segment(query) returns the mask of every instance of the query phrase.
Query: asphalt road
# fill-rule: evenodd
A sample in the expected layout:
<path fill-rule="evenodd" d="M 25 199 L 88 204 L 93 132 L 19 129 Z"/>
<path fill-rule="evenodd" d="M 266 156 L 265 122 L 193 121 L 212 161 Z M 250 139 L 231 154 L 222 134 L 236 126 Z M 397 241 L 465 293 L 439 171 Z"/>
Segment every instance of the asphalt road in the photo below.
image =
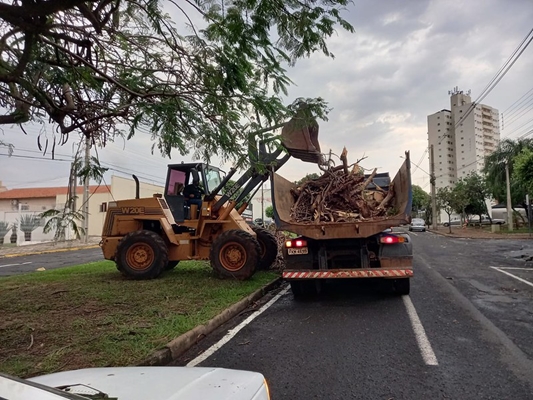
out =
<path fill-rule="evenodd" d="M 270 383 L 272 399 L 533 399 L 533 271 L 519 256 L 533 253 L 531 241 L 453 239 L 429 233 L 413 233 L 415 277 L 412 281 L 410 296 L 397 297 L 381 292 L 379 284 L 368 281 L 342 282 L 328 286 L 325 293 L 305 301 L 296 301 L 282 287 L 279 299 L 212 354 L 203 352 L 250 314 L 245 313 L 202 341 L 174 364 L 185 365 L 199 355 L 211 354 L 197 365 L 253 370 L 263 373 Z"/>
<path fill-rule="evenodd" d="M 4 258 L 0 258 L 0 278 L 4 276 L 16 275 L 35 271 L 39 268 L 44 268 L 47 270 L 81 264 L 90 262 L 103 260 L 102 252 L 100 248 L 87 249 L 40 254 Z"/>

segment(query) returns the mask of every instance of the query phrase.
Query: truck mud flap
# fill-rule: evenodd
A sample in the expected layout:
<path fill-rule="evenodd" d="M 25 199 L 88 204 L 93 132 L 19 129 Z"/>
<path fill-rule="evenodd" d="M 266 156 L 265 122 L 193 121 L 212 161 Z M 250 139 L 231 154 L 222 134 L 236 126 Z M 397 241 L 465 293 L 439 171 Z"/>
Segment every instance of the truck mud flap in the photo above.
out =
<path fill-rule="evenodd" d="M 377 268 L 373 269 L 352 269 L 317 271 L 319 270 L 285 270 L 282 275 L 284 279 L 290 280 L 307 279 L 322 279 L 357 278 L 409 278 L 413 276 L 413 272 L 412 268 L 380 269 Z"/>

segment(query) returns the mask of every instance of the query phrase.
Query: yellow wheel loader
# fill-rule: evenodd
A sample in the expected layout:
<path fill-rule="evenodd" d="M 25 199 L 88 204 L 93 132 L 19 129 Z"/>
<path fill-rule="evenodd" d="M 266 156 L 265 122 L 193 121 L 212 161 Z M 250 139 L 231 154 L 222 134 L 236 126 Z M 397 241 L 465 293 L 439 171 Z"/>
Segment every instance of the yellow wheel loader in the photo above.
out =
<path fill-rule="evenodd" d="M 243 280 L 252 276 L 258 268 L 268 269 L 275 259 L 277 252 L 277 242 L 271 233 L 259 227 L 250 227 L 241 216 L 247 205 L 236 208 L 248 195 L 252 196 L 269 177 L 269 173 L 277 170 L 292 156 L 308 162 L 320 163 L 322 159 L 317 139 L 318 129 L 316 124 L 309 126 L 297 115 L 282 127 L 282 143 L 288 154 L 281 149 L 269 153 L 264 143 L 260 143 L 255 157 L 266 170 L 256 162 L 229 188 L 228 182 L 236 172 L 235 167 L 222 179 L 222 170 L 204 163 L 183 163 L 169 165 L 164 193 L 148 198 L 139 198 L 139 183 L 135 176 L 137 187 L 136 198 L 109 202 L 103 229 L 101 245 L 104 258 L 115 261 L 117 268 L 123 275 L 135 279 L 155 279 L 165 270 L 172 269 L 182 260 L 209 260 L 214 271 L 221 277 Z M 203 192 L 203 199 L 194 201 L 184 190 L 194 182 Z"/>

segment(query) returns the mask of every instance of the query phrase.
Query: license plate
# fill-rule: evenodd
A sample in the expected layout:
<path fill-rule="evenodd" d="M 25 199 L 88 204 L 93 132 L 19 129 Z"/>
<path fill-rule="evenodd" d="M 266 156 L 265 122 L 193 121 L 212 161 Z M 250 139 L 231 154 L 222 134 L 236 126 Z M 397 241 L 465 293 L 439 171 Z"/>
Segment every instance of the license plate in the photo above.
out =
<path fill-rule="evenodd" d="M 308 248 L 306 247 L 302 247 L 304 248 L 288 248 L 288 255 L 299 255 L 308 254 Z"/>

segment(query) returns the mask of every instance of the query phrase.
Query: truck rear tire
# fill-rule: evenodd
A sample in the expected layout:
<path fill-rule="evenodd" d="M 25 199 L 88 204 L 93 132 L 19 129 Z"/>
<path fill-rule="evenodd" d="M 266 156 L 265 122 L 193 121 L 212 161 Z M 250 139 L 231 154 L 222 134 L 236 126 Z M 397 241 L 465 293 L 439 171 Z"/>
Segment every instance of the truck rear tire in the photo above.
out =
<path fill-rule="evenodd" d="M 168 262 L 164 269 L 166 271 L 172 270 L 178 265 L 179 261 L 180 260 L 175 260 L 173 261 L 168 261 Z"/>
<path fill-rule="evenodd" d="M 257 266 L 257 270 L 268 270 L 276 259 L 278 251 L 278 245 L 276 237 L 269 231 L 263 228 L 254 226 L 252 229 L 257 235 L 257 240 L 260 246 L 260 259 Z"/>
<path fill-rule="evenodd" d="M 410 279 L 408 278 L 405 278 L 401 279 L 397 279 L 393 280 L 393 290 L 395 294 L 400 295 L 408 295 L 410 292 Z"/>
<path fill-rule="evenodd" d="M 153 279 L 158 277 L 168 264 L 168 250 L 163 238 L 154 232 L 146 230 L 141 230 L 128 233 L 122 238 L 117 247 L 115 255 L 115 260 L 117 268 L 124 276 L 131 278 L 140 280 L 145 279 Z"/>
<path fill-rule="evenodd" d="M 319 291 L 319 287 L 321 286 L 321 282 L 317 282 L 314 280 L 303 280 L 299 281 L 290 281 L 291 290 L 295 299 L 299 299 L 317 295 Z"/>
<path fill-rule="evenodd" d="M 255 238 L 246 232 L 239 230 L 229 230 L 221 234 L 215 239 L 211 248 L 210 255 L 211 266 L 220 278 L 234 278 L 240 280 L 245 280 L 251 277 L 254 273 L 259 260 L 261 250 L 259 244 Z"/>

